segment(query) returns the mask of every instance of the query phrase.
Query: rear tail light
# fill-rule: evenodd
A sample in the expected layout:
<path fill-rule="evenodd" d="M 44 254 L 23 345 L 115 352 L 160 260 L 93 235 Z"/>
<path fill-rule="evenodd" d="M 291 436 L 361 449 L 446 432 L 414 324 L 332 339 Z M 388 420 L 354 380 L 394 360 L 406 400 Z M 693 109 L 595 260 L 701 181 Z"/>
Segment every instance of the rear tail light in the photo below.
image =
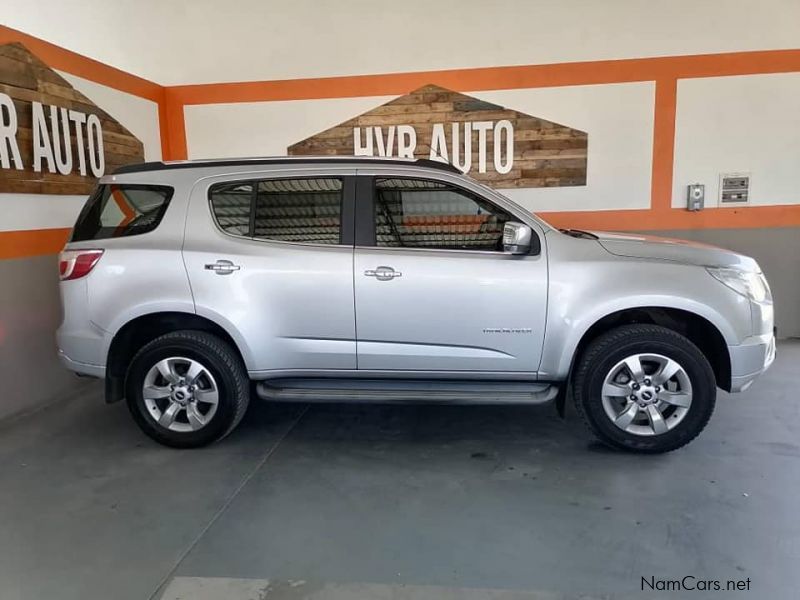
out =
<path fill-rule="evenodd" d="M 100 259 L 104 251 L 100 249 L 91 249 L 89 250 L 66 250 L 61 253 L 59 259 L 59 272 L 61 281 L 79 279 L 89 274 Z"/>

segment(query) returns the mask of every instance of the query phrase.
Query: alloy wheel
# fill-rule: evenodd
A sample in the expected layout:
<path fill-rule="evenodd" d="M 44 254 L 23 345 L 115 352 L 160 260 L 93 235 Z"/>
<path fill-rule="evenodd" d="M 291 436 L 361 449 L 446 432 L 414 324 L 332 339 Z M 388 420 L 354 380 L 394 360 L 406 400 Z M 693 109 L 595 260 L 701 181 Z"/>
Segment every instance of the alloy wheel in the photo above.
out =
<path fill-rule="evenodd" d="M 630 434 L 645 436 L 660 435 L 668 432 L 678 425 L 689 412 L 692 401 L 692 386 L 686 371 L 677 361 L 659 354 L 634 354 L 618 362 L 606 375 L 601 392 L 603 408 L 607 416 L 617 427 Z"/>
<path fill-rule="evenodd" d="M 144 403 L 151 418 L 161 426 L 171 431 L 180 432 L 198 431 L 210 423 L 217 411 L 219 400 L 219 392 L 217 384 L 212 374 L 206 367 L 196 360 L 184 357 L 170 357 L 161 360 L 152 366 L 145 377 L 142 391 Z"/>

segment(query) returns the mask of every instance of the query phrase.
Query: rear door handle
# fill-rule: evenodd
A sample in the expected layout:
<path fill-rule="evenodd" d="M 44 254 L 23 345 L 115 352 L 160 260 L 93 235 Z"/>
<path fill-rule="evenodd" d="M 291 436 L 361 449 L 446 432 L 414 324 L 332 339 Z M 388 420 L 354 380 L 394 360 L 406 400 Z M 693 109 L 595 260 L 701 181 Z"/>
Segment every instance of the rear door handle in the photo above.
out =
<path fill-rule="evenodd" d="M 204 269 L 212 271 L 219 275 L 228 275 L 232 273 L 241 269 L 239 265 L 234 264 L 231 260 L 217 260 L 215 263 L 206 264 Z"/>
<path fill-rule="evenodd" d="M 396 271 L 391 267 L 387 266 L 380 266 L 373 270 L 365 270 L 363 275 L 370 277 L 374 277 L 380 281 L 389 281 L 394 278 L 402 276 L 402 272 Z"/>

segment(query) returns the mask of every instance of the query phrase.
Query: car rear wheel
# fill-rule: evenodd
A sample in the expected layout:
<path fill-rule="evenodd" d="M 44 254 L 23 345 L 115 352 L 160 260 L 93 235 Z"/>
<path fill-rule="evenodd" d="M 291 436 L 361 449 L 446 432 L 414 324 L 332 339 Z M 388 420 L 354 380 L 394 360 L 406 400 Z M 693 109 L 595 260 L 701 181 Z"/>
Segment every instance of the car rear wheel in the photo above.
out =
<path fill-rule="evenodd" d="M 590 343 L 576 368 L 573 383 L 576 408 L 592 432 L 603 442 L 613 447 L 640 452 L 655 453 L 671 451 L 688 443 L 702 431 L 713 413 L 716 395 L 716 383 L 713 371 L 706 357 L 689 339 L 670 329 L 654 325 L 628 325 L 609 331 Z"/>
<path fill-rule="evenodd" d="M 223 438 L 238 424 L 245 412 L 249 401 L 249 382 L 245 368 L 236 352 L 224 341 L 209 333 L 198 331 L 177 331 L 158 337 L 140 349 L 131 363 L 126 379 L 126 397 L 129 408 L 136 422 L 145 433 L 157 441 L 168 446 L 185 448 L 202 446 Z"/>

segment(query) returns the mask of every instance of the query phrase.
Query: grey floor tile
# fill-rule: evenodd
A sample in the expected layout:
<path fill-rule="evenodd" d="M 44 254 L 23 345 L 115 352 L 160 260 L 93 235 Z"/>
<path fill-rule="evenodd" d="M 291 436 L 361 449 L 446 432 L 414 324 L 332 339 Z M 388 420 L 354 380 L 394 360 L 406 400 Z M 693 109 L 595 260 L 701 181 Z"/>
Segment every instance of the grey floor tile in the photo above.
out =
<path fill-rule="evenodd" d="M 663 456 L 639 456 L 611 451 L 591 441 L 574 416 L 562 423 L 545 407 L 314 406 L 179 567 L 178 576 L 253 578 L 511 589 L 551 590 L 568 593 L 628 594 L 640 591 L 641 577 L 673 578 L 688 575 L 725 580 L 751 577 L 762 597 L 790 597 L 799 581 L 795 565 L 800 554 L 800 529 L 795 499 L 800 492 L 798 400 L 792 390 L 800 361 L 800 343 L 782 343 L 778 365 L 748 393 L 737 395 L 720 394 L 717 411 L 706 432 L 685 449 Z"/>
<path fill-rule="evenodd" d="M 0 425 L 0 597 L 4 600 L 73 599 L 111 598 L 115 600 L 148 598 L 207 523 L 292 422 L 300 407 L 255 406 L 238 434 L 211 448 L 195 451 L 179 451 L 161 447 L 142 435 L 134 425 L 124 405 L 104 405 L 98 386 L 82 397 L 50 407 L 38 413 Z"/>
<path fill-rule="evenodd" d="M 687 448 L 665 456 L 638 456 L 610 451 L 592 441 L 573 414 L 562 422 L 549 407 L 313 406 L 276 448 L 304 407 L 255 404 L 238 431 L 219 445 L 196 451 L 169 451 L 139 434 L 122 405 L 104 406 L 98 390 L 23 418 L 0 423 L 0 596 L 3 600 L 147 598 L 166 577 L 165 599 L 195 588 L 237 590 L 246 597 L 269 585 L 267 598 L 418 598 L 479 597 L 551 599 L 657 597 L 640 592 L 641 576 L 752 579 L 753 598 L 792 599 L 800 582 L 800 525 L 796 509 L 800 486 L 800 404 L 794 390 L 800 369 L 800 342 L 781 343 L 777 365 L 745 395 L 720 394 L 717 410 L 706 432 Z M 682 597 L 705 598 L 695 591 Z"/>

